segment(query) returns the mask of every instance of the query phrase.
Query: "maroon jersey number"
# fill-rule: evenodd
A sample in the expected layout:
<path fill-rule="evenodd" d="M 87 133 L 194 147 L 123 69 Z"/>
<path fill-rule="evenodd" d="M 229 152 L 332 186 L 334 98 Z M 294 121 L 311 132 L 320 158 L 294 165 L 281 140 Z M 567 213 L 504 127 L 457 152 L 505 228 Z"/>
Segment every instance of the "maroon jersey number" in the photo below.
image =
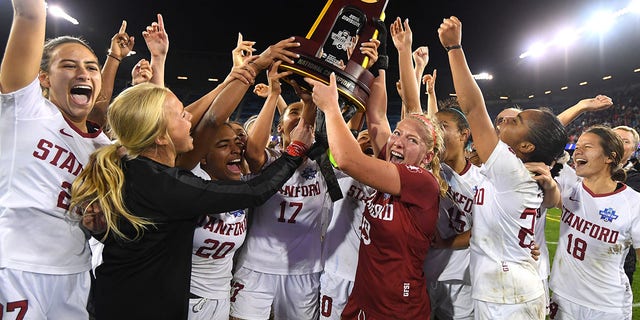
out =
<path fill-rule="evenodd" d="M 27 311 L 28 307 L 28 300 L 20 300 L 22 301 L 18 301 L 8 302 L 6 308 L 7 313 L 15 312 L 17 308 L 18 310 L 19 308 L 17 316 L 15 318 L 16 320 L 20 320 L 24 319 L 24 317 Z M 4 308 L 2 304 L 0 304 L 0 319 L 4 318 L 3 317 L 3 312 Z"/>
<path fill-rule="evenodd" d="M 278 222 L 287 223 L 296 223 L 295 219 L 302 209 L 303 205 L 303 203 L 299 202 L 289 202 L 287 206 L 287 201 L 283 201 L 280 205 L 281 209 L 280 215 L 278 219 Z M 288 208 L 294 208 L 293 213 L 289 219 L 285 219 L 285 214 L 287 210 L 286 209 Z"/>

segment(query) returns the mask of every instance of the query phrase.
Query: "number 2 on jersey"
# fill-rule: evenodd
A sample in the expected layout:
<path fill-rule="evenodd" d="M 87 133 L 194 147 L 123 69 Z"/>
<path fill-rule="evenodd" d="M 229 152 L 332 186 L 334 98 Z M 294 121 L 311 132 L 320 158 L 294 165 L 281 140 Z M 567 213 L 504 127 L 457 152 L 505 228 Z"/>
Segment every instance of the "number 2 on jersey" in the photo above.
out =
<path fill-rule="evenodd" d="M 302 209 L 303 205 L 303 203 L 299 202 L 290 202 L 284 201 L 280 203 L 280 209 L 281 207 L 280 215 L 278 219 L 278 222 L 287 223 L 296 223 L 295 219 Z M 289 219 L 285 219 L 285 213 L 288 211 L 292 211 L 290 210 L 286 210 L 289 208 L 294 208 L 292 213 Z"/>

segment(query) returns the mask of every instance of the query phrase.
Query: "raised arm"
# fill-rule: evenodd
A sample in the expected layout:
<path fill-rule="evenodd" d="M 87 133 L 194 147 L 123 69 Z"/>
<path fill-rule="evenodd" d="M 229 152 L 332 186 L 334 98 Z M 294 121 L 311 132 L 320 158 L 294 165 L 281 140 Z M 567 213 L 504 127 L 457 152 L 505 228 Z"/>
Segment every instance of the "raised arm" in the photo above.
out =
<path fill-rule="evenodd" d="M 271 132 L 278 97 L 281 93 L 281 88 L 280 79 L 291 74 L 290 72 L 278 73 L 278 68 L 281 62 L 277 61 L 269 68 L 268 77 L 270 91 L 264 104 L 248 135 L 247 146 L 245 153 L 245 157 L 249 166 L 251 172 L 259 172 L 266 161 L 265 147 L 267 146 Z"/>
<path fill-rule="evenodd" d="M 35 80 L 39 72 L 40 62 L 42 57 L 45 34 L 46 16 L 44 0 L 13 0 L 13 20 L 4 55 L 0 67 L 0 92 L 5 93 L 13 92 L 26 86 L 30 83 Z"/>
<path fill-rule="evenodd" d="M 259 83 L 254 86 L 254 88 L 253 93 L 260 97 L 265 98 L 267 98 L 268 95 L 270 90 L 268 85 L 263 83 Z M 282 96 L 281 94 L 277 99 L 277 103 L 276 107 L 277 107 L 278 114 L 282 115 L 287 106 L 287 103 Z"/>
<path fill-rule="evenodd" d="M 429 116 L 434 116 L 438 110 L 437 99 L 435 91 L 435 86 L 437 74 L 437 70 L 434 69 L 432 74 L 427 74 L 423 76 L 422 81 L 426 86 L 427 92 L 427 112 Z"/>
<path fill-rule="evenodd" d="M 596 97 L 592 98 L 583 99 L 574 105 L 568 108 L 562 112 L 557 116 L 561 123 L 565 126 L 569 124 L 583 113 L 587 112 L 605 110 L 613 105 L 613 102 L 611 98 L 605 95 L 597 95 Z"/>
<path fill-rule="evenodd" d="M 153 73 L 153 75 L 150 82 L 164 87 L 165 69 L 165 65 L 169 47 L 169 41 L 162 15 L 157 13 L 157 21 L 146 27 L 146 30 L 142 32 L 143 37 L 151 55 L 151 62 L 150 62 Z"/>
<path fill-rule="evenodd" d="M 334 159 L 339 168 L 355 179 L 382 192 L 389 193 L 393 195 L 399 195 L 401 187 L 399 174 L 397 169 L 394 164 L 364 154 L 343 119 L 338 104 L 338 96 L 335 73 L 331 73 L 330 78 L 330 82 L 328 86 L 318 81 L 308 78 L 305 80 L 313 86 L 313 99 L 315 103 L 325 114 L 329 146 Z"/>
<path fill-rule="evenodd" d="M 394 44 L 398 52 L 399 69 L 400 77 L 400 83 L 402 94 L 403 103 L 405 107 L 404 114 L 413 113 L 422 113 L 422 109 L 420 104 L 418 80 L 416 80 L 413 64 L 412 47 L 412 32 L 407 18 L 404 23 L 397 17 L 396 20 L 391 24 L 390 31 Z"/>
<path fill-rule="evenodd" d="M 467 117 L 474 139 L 474 144 L 482 163 L 486 161 L 498 143 L 498 137 L 495 133 L 492 122 L 487 111 L 482 93 L 474 78 L 468 66 L 464 52 L 461 47 L 462 25 L 459 19 L 455 15 L 448 18 L 444 19 L 438 30 L 439 37 L 442 45 L 448 50 L 448 56 L 452 74 L 455 89 L 460 107 Z"/>
<path fill-rule="evenodd" d="M 135 38 L 127 34 L 126 30 L 127 24 L 126 20 L 123 20 L 119 30 L 111 39 L 110 46 L 105 62 L 102 69 L 102 87 L 94 107 L 89 115 L 88 119 L 102 126 L 106 123 L 107 110 L 112 98 L 116 75 L 121 62 L 133 49 L 135 42 Z"/>
<path fill-rule="evenodd" d="M 210 142 L 208 138 L 215 130 L 219 126 L 226 122 L 242 99 L 254 77 L 252 69 L 247 67 L 248 61 L 242 66 L 238 67 L 234 67 L 223 83 L 218 86 L 204 96 L 188 106 L 185 109 L 198 113 L 202 120 L 193 122 L 194 129 L 192 135 L 194 139 L 194 148 L 190 151 L 180 155 L 177 161 L 177 165 L 186 169 L 192 169 L 209 150 Z"/>
<path fill-rule="evenodd" d="M 391 134 L 391 130 L 387 116 L 387 99 L 386 76 L 386 71 L 381 68 L 378 72 L 379 75 L 374 80 L 371 86 L 371 91 L 367 103 L 367 108 L 365 113 L 367 126 L 374 154 L 377 156 L 388 139 Z"/>

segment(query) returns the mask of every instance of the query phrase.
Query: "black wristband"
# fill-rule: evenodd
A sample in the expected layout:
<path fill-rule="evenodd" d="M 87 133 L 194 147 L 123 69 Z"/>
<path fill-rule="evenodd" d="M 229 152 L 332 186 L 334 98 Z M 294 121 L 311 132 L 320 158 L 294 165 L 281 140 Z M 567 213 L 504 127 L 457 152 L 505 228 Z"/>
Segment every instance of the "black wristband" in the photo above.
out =
<path fill-rule="evenodd" d="M 445 48 L 447 52 L 448 52 L 455 49 L 461 49 L 461 45 L 460 44 L 456 44 L 458 45 L 446 46 Z"/>
<path fill-rule="evenodd" d="M 377 60 L 369 69 L 369 71 L 375 76 L 373 77 L 378 77 L 379 73 L 378 70 L 380 69 L 387 70 L 388 68 L 389 63 L 388 56 L 384 55 L 379 55 Z"/>

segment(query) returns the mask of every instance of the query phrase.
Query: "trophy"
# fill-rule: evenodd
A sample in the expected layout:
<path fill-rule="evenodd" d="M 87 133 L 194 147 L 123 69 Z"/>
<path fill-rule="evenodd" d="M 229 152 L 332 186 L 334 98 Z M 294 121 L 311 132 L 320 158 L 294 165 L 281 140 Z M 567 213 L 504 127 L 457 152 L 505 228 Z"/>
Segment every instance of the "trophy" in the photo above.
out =
<path fill-rule="evenodd" d="M 376 27 L 384 18 L 384 13 L 388 0 L 328 0 L 326 4 L 305 38 L 295 36 L 301 46 L 290 50 L 300 55 L 292 64 L 283 62 L 278 69 L 286 71 L 292 71 L 292 75 L 283 80 L 287 82 L 295 81 L 304 90 L 313 91 L 303 78 L 307 77 L 328 84 L 331 71 L 335 73 L 342 115 L 345 121 L 349 121 L 357 111 L 364 112 L 374 77 L 366 68 L 369 62 L 367 57 L 358 50 L 361 42 L 377 38 L 378 34 Z M 324 114 L 318 111 L 316 119 L 315 137 L 316 141 L 307 154 L 311 159 L 316 160 L 327 184 L 327 190 L 333 202 L 343 197 L 332 168 L 328 146 Z"/>
<path fill-rule="evenodd" d="M 289 49 L 300 55 L 293 64 L 282 63 L 279 69 L 292 71 L 293 75 L 284 80 L 288 82 L 295 80 L 302 88 L 310 91 L 311 87 L 301 78 L 308 77 L 328 84 L 330 72 L 335 72 L 337 85 L 343 110 L 343 115 L 346 121 L 357 111 L 364 111 L 374 77 L 366 68 L 369 58 L 357 50 L 362 42 L 377 38 L 378 32 L 374 24 L 375 19 L 384 20 L 384 13 L 388 0 L 329 0 L 304 39 L 296 35 L 296 40 L 301 44 L 299 48 Z M 348 111 L 344 112 L 345 106 Z"/>

